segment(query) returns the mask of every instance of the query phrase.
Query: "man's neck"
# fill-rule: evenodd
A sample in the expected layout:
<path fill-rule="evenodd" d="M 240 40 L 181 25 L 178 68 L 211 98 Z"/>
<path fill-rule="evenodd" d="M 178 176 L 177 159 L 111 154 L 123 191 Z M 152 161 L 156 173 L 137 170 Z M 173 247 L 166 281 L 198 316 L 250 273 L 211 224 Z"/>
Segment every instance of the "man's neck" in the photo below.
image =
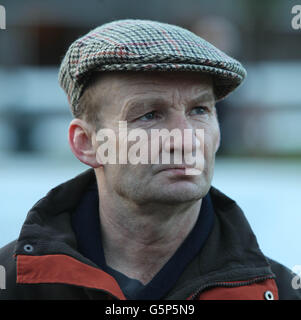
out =
<path fill-rule="evenodd" d="M 107 265 L 131 278 L 139 280 L 146 285 L 173 255 L 193 228 L 197 220 L 201 205 L 202 200 L 195 202 L 178 205 L 162 204 L 148 204 L 145 206 L 138 206 L 132 203 L 130 204 L 124 199 L 117 195 L 109 195 L 104 192 L 99 192 L 99 211 L 101 223 L 102 239 L 105 257 Z"/>

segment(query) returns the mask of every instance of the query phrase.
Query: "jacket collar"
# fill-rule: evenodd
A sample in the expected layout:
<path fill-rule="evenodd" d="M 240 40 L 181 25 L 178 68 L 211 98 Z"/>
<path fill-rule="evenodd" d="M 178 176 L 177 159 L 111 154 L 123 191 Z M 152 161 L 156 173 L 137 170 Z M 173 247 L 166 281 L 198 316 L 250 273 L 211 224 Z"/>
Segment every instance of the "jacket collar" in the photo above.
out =
<path fill-rule="evenodd" d="M 225 195 L 214 187 L 211 187 L 210 192 L 215 213 L 215 220 L 214 227 L 205 245 L 197 258 L 193 260 L 179 279 L 175 289 L 170 294 L 171 299 L 177 299 L 181 296 L 197 291 L 202 287 L 210 287 L 211 284 L 218 283 L 233 282 L 264 278 L 275 278 L 275 277 L 266 258 L 261 251 L 259 247 L 255 236 L 251 229 L 249 224 L 242 211 L 235 201 Z M 189 283 L 189 279 L 193 274 L 195 281 Z"/>

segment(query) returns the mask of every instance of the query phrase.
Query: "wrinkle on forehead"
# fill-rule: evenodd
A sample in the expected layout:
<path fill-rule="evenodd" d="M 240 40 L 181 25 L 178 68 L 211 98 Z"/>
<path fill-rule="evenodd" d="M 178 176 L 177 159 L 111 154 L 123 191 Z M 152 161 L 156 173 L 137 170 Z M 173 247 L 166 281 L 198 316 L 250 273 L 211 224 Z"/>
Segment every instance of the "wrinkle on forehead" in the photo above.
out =
<path fill-rule="evenodd" d="M 163 72 L 110 72 L 101 75 L 93 91 L 93 102 L 101 105 L 101 116 L 104 117 L 108 113 L 111 115 L 120 113 L 128 103 L 131 100 L 155 97 L 165 99 L 174 105 L 183 104 L 203 93 L 206 93 L 214 99 L 212 78 L 208 75 L 201 74 L 193 72 L 173 72 L 169 73 Z"/>

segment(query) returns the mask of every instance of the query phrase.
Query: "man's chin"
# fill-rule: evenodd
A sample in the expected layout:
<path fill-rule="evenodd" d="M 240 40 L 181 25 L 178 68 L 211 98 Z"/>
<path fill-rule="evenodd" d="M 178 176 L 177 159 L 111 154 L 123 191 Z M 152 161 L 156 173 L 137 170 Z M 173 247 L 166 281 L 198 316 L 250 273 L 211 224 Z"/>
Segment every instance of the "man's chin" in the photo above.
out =
<path fill-rule="evenodd" d="M 149 193 L 155 201 L 159 203 L 174 204 L 178 204 L 188 202 L 197 201 L 202 198 L 206 195 L 209 189 L 207 186 L 201 187 L 200 185 L 196 185 L 190 182 L 184 181 L 178 182 L 171 184 L 166 185 L 162 185 Z"/>

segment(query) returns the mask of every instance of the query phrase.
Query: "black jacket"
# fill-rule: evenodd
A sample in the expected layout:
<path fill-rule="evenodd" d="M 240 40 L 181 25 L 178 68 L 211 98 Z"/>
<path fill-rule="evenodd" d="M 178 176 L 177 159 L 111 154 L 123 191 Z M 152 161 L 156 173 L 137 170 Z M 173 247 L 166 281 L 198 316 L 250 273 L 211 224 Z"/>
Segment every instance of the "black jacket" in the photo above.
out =
<path fill-rule="evenodd" d="M 71 216 L 88 185 L 95 182 L 94 170 L 90 169 L 76 177 L 54 188 L 30 210 L 21 231 L 19 239 L 0 249 L 0 265 L 4 265 L 6 272 L 6 290 L 0 290 L 0 299 L 126 299 L 114 278 L 103 271 L 91 261 L 78 252 L 76 238 L 71 225 Z M 241 210 L 234 201 L 227 197 L 215 188 L 211 187 L 210 192 L 215 214 L 214 226 L 204 246 L 197 256 L 191 261 L 165 299 L 222 299 L 226 300 L 249 299 L 301 299 L 301 289 L 297 290 L 293 289 L 291 284 L 294 276 L 286 267 L 264 256 L 260 250 L 255 237 Z"/>

